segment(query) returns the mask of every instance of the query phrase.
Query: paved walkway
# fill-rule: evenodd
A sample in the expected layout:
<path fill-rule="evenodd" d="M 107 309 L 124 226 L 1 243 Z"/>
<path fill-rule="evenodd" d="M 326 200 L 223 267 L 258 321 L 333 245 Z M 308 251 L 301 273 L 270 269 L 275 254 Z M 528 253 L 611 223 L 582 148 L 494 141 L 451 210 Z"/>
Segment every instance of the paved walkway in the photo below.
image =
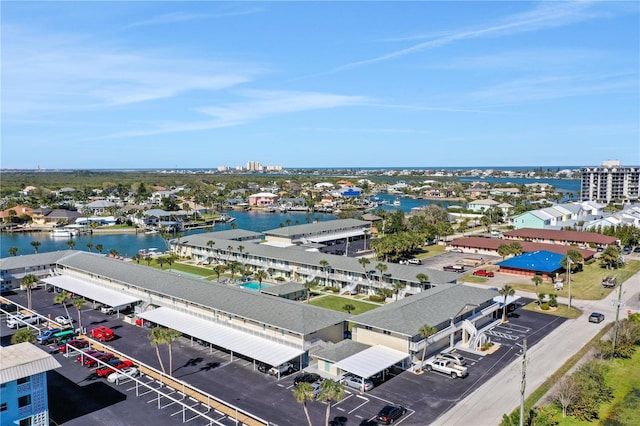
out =
<path fill-rule="evenodd" d="M 528 351 L 526 390 L 525 395 L 528 396 L 556 371 L 607 324 L 615 321 L 617 294 L 617 289 L 603 300 L 589 301 L 573 299 L 573 306 L 582 310 L 585 314 L 574 320 L 566 321 Z M 518 358 L 486 382 L 474 392 L 437 419 L 434 425 L 488 425 L 495 426 L 500 424 L 503 414 L 512 412 L 520 403 L 521 369 L 522 359 Z M 626 304 L 620 308 L 620 318 L 624 318 L 628 309 L 640 313 L 640 272 L 622 284 L 622 301 Z M 587 316 L 592 311 L 605 313 L 606 320 L 599 324 L 588 323 Z M 517 292 L 518 295 L 535 298 L 534 293 Z M 566 299 L 559 298 L 559 303 L 567 303 Z"/>

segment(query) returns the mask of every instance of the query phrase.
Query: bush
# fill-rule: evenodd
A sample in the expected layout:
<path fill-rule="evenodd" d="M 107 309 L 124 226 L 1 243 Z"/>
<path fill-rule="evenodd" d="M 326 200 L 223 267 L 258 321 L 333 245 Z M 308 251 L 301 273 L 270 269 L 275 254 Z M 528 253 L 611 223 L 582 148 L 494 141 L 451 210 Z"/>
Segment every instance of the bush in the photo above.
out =
<path fill-rule="evenodd" d="M 550 306 L 549 307 L 549 303 L 545 302 L 546 303 L 542 303 L 540 306 L 541 309 L 547 311 L 545 310 L 549 310 Z"/>
<path fill-rule="evenodd" d="M 368 299 L 373 302 L 383 303 L 386 299 L 386 297 L 382 295 L 373 295 L 368 297 Z"/>
<path fill-rule="evenodd" d="M 340 289 L 336 287 L 330 287 L 328 290 L 336 294 L 339 293 Z"/>

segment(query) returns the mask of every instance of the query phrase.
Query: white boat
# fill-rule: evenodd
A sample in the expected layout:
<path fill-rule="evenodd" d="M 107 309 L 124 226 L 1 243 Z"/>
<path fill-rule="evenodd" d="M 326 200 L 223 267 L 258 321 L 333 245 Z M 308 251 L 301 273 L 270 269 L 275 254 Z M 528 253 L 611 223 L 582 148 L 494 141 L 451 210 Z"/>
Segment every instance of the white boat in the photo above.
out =
<path fill-rule="evenodd" d="M 76 235 L 77 235 L 77 231 L 75 230 L 60 228 L 56 228 L 51 231 L 51 236 L 54 237 L 70 238 Z"/>
<path fill-rule="evenodd" d="M 396 197 L 393 203 L 393 206 L 400 206 L 401 204 L 400 200 Z"/>

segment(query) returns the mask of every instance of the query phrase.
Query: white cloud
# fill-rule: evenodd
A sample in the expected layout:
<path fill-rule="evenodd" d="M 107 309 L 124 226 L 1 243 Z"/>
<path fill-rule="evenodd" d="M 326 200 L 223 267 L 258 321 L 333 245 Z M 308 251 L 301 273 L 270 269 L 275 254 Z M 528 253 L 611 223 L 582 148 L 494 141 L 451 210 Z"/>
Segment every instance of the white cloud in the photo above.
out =
<path fill-rule="evenodd" d="M 123 29 L 127 29 L 146 26 L 170 24 L 174 23 L 194 21 L 195 20 L 224 18 L 238 16 L 249 15 L 262 12 L 262 8 L 251 8 L 245 9 L 231 10 L 226 12 L 208 13 L 193 13 L 177 12 L 153 16 L 149 19 L 137 21 L 125 26 Z"/>

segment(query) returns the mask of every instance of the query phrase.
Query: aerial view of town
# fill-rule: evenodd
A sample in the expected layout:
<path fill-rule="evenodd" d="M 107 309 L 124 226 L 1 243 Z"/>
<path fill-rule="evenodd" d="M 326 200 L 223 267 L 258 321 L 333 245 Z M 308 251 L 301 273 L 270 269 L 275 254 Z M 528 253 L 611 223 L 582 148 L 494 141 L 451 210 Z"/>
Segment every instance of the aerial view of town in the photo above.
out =
<path fill-rule="evenodd" d="M 388 2 L 366 1 L 322 2 L 115 2 L 11 1 L 2 3 L 2 155 L 0 159 L 0 426 L 99 425 L 335 426 L 398 425 L 402 426 L 640 425 L 640 4 L 636 2 Z"/>

